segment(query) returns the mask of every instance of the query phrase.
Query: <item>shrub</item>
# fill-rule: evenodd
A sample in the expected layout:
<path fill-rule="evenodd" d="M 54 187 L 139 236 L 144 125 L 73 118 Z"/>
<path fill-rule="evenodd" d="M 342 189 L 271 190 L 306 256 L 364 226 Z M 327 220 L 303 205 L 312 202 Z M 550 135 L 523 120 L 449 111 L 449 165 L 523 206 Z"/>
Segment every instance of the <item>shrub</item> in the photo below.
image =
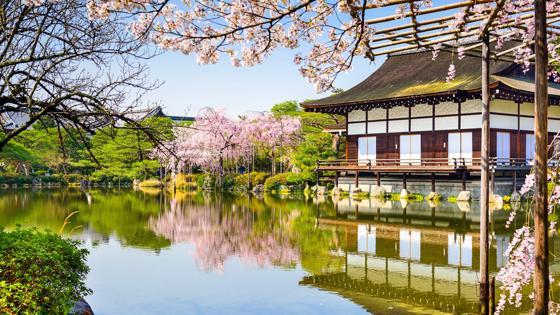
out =
<path fill-rule="evenodd" d="M 249 177 L 251 181 L 251 187 L 254 187 L 261 184 L 264 184 L 266 179 L 267 179 L 268 175 L 267 173 L 257 172 L 250 172 L 252 173 L 247 173 L 235 176 L 235 184 L 236 188 L 246 188 L 248 185 Z"/>
<path fill-rule="evenodd" d="M 297 173 L 281 173 L 274 176 L 270 177 L 265 180 L 264 187 L 266 191 L 277 190 L 282 186 L 289 186 L 293 190 L 302 190 L 304 187 L 307 179 L 304 175 Z"/>
<path fill-rule="evenodd" d="M 268 178 L 265 181 L 264 187 L 265 191 L 267 191 L 278 190 L 282 185 L 286 185 L 287 183 L 287 173 L 282 173 L 275 175 Z"/>
<path fill-rule="evenodd" d="M 163 186 L 160 180 L 158 179 L 149 179 L 144 181 L 143 180 L 140 184 L 139 182 L 139 187 L 161 187 Z"/>
<path fill-rule="evenodd" d="M 51 232 L 40 232 L 34 229 L 18 229 L 12 232 L 0 231 L 0 293 L 0 313 L 15 314 L 67 314 L 75 302 L 81 297 L 92 293 L 85 285 L 85 279 L 89 269 L 86 264 L 86 257 L 89 251 L 78 247 L 80 242 L 72 240 L 66 240 Z"/>
<path fill-rule="evenodd" d="M 235 179 L 236 175 L 234 174 L 227 174 L 222 177 L 222 189 L 226 190 L 230 190 L 234 188 L 235 183 Z"/>
<path fill-rule="evenodd" d="M 176 188 L 181 189 L 196 189 L 197 185 L 197 176 L 199 175 L 191 174 L 177 174 L 175 180 L 175 182 Z"/>
<path fill-rule="evenodd" d="M 207 174 L 199 174 L 197 178 L 197 185 L 198 189 L 207 190 L 214 190 L 216 187 L 216 179 L 214 176 Z"/>

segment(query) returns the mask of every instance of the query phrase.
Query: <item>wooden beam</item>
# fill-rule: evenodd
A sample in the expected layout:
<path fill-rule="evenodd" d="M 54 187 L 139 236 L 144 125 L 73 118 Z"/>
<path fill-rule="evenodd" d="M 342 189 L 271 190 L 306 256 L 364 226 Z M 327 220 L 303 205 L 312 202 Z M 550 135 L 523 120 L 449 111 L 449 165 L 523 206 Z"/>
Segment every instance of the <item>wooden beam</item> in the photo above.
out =
<path fill-rule="evenodd" d="M 533 283 L 534 289 L 534 305 L 533 314 L 540 315 L 548 314 L 549 288 L 548 231 L 547 160 L 548 132 L 547 128 L 548 116 L 548 60 L 546 23 L 546 0 L 535 0 L 535 89 L 534 122 L 536 149 L 535 158 L 535 177 L 534 210 L 535 250 L 535 267 Z"/>
<path fill-rule="evenodd" d="M 465 1 L 439 6 L 417 11 L 415 15 L 417 16 L 435 13 L 445 11 L 451 10 L 464 7 L 473 5 L 474 4 L 492 3 L 496 0 L 468 0 L 470 1 Z M 397 14 L 368 20 L 366 20 L 366 24 L 375 24 L 392 21 L 399 18 L 405 18 L 410 17 L 413 15 L 409 12 L 399 16 Z M 366 9 L 372 9 L 380 7 L 378 6 L 370 4 L 366 5 Z"/>
<path fill-rule="evenodd" d="M 489 314 L 489 285 L 488 278 L 489 274 L 488 261 L 488 232 L 489 210 L 489 180 L 488 176 L 489 170 L 489 141 L 490 129 L 489 118 L 490 120 L 489 110 L 490 98 L 491 98 L 489 82 L 490 78 L 490 48 L 488 35 L 483 36 L 482 55 L 482 119 L 481 142 L 481 177 L 480 200 L 480 295 L 481 314 Z"/>
<path fill-rule="evenodd" d="M 495 7 L 493 8 L 491 13 L 490 13 L 487 21 L 481 33 L 482 34 L 488 34 L 489 30 L 492 25 L 494 20 L 497 16 L 499 12 L 503 7 L 506 1 L 504 0 L 498 0 Z"/>

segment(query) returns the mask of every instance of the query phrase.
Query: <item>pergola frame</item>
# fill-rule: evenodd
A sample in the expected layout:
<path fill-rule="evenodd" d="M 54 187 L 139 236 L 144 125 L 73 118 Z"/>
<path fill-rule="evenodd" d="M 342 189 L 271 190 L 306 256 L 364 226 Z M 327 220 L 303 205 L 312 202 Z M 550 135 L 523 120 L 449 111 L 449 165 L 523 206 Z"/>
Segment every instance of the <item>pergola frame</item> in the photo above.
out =
<path fill-rule="evenodd" d="M 559 35 L 560 25 L 554 25 L 560 21 L 560 13 L 546 14 L 546 0 L 535 0 L 534 5 L 514 14 L 508 14 L 506 22 L 497 20 L 507 0 L 460 0 L 446 1 L 445 5 L 421 8 L 422 0 L 387 0 L 378 4 L 369 3 L 364 0 L 364 6 L 351 8 L 356 11 L 365 10 L 370 14 L 383 7 L 395 7 L 399 5 L 407 5 L 410 11 L 368 19 L 361 22 L 375 29 L 375 34 L 369 40 L 369 58 L 395 53 L 415 51 L 419 49 L 450 49 L 473 54 L 475 49 L 481 48 L 482 87 L 481 91 L 482 107 L 481 171 L 480 290 L 481 313 L 488 314 L 490 311 L 489 298 L 488 247 L 489 196 L 489 136 L 490 132 L 489 117 L 489 105 L 491 97 L 489 79 L 489 63 L 491 59 L 512 60 L 512 56 L 516 50 L 532 46 L 534 54 L 528 58 L 535 68 L 535 92 L 534 96 L 535 110 L 534 120 L 536 145 L 535 162 L 535 185 L 534 212 L 535 234 L 535 260 L 534 291 L 535 295 L 534 314 L 548 314 L 548 292 L 549 288 L 548 259 L 547 158 L 548 72 L 549 66 L 547 44 L 548 37 Z M 534 38 L 496 54 L 491 54 L 490 43 L 500 38 L 510 38 L 527 29 L 523 23 L 534 20 L 535 28 Z M 435 14 L 439 15 L 421 20 L 419 18 Z M 452 21 L 457 22 L 455 28 L 449 27 Z M 398 25 L 386 26 L 390 21 Z M 488 7 L 475 7 L 482 4 Z M 458 22 L 457 12 L 461 18 Z"/>

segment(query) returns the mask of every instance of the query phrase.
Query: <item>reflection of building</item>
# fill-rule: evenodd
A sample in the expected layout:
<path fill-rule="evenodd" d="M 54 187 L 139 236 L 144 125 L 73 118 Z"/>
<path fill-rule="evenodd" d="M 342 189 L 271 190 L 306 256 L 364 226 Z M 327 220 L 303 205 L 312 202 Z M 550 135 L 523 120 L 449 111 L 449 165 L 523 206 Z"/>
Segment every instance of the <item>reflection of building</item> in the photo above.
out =
<path fill-rule="evenodd" d="M 436 207 L 429 207 L 427 203 L 419 203 L 401 204 L 397 202 L 379 202 L 368 200 L 361 202 L 344 200 L 338 207 L 334 216 L 318 216 L 319 228 L 334 229 L 345 235 L 343 245 L 332 251 L 332 255 L 339 256 L 344 254 L 344 266 L 338 270 L 331 270 L 327 273 L 305 277 L 300 283 L 336 292 L 368 308 L 366 301 L 368 297 L 377 297 L 387 299 L 397 299 L 403 302 L 433 310 L 458 313 L 469 312 L 476 312 L 479 302 L 477 294 L 477 273 L 479 266 L 479 237 L 474 228 L 477 224 L 478 211 L 475 206 L 471 212 L 462 212 L 456 205 L 446 204 L 438 205 L 436 217 Z M 494 238 L 490 251 L 490 270 L 495 273 L 505 262 L 503 255 L 509 241 L 509 232 L 499 232 Z M 507 220 L 507 214 L 493 213 L 501 221 Z"/>

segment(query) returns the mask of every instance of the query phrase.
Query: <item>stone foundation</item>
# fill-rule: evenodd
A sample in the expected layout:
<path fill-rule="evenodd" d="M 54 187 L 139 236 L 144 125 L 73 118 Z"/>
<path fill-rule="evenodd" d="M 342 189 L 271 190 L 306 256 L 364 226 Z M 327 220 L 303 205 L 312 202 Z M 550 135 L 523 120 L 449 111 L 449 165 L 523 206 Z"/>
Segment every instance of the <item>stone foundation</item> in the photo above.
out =
<path fill-rule="evenodd" d="M 461 180 L 453 179 L 438 178 L 436 181 L 436 193 L 445 198 L 452 196 L 458 196 L 463 189 Z M 420 194 L 426 196 L 432 192 L 431 180 L 429 178 L 408 178 L 406 190 L 411 193 Z M 381 187 L 388 193 L 395 193 L 400 194 L 403 188 L 403 182 L 402 177 L 381 177 Z M 501 196 L 513 194 L 513 182 L 511 178 L 496 178 L 494 184 L 494 193 Z M 466 190 L 471 192 L 471 198 L 478 201 L 480 197 L 480 179 L 476 177 L 472 177 L 466 181 Z M 359 189 L 364 192 L 373 193 L 377 183 L 376 178 L 372 177 L 360 177 L 359 182 Z M 355 180 L 353 176 L 339 177 L 339 187 L 346 191 L 352 193 L 355 187 Z M 518 178 L 517 185 L 518 190 L 523 183 L 524 178 Z"/>

